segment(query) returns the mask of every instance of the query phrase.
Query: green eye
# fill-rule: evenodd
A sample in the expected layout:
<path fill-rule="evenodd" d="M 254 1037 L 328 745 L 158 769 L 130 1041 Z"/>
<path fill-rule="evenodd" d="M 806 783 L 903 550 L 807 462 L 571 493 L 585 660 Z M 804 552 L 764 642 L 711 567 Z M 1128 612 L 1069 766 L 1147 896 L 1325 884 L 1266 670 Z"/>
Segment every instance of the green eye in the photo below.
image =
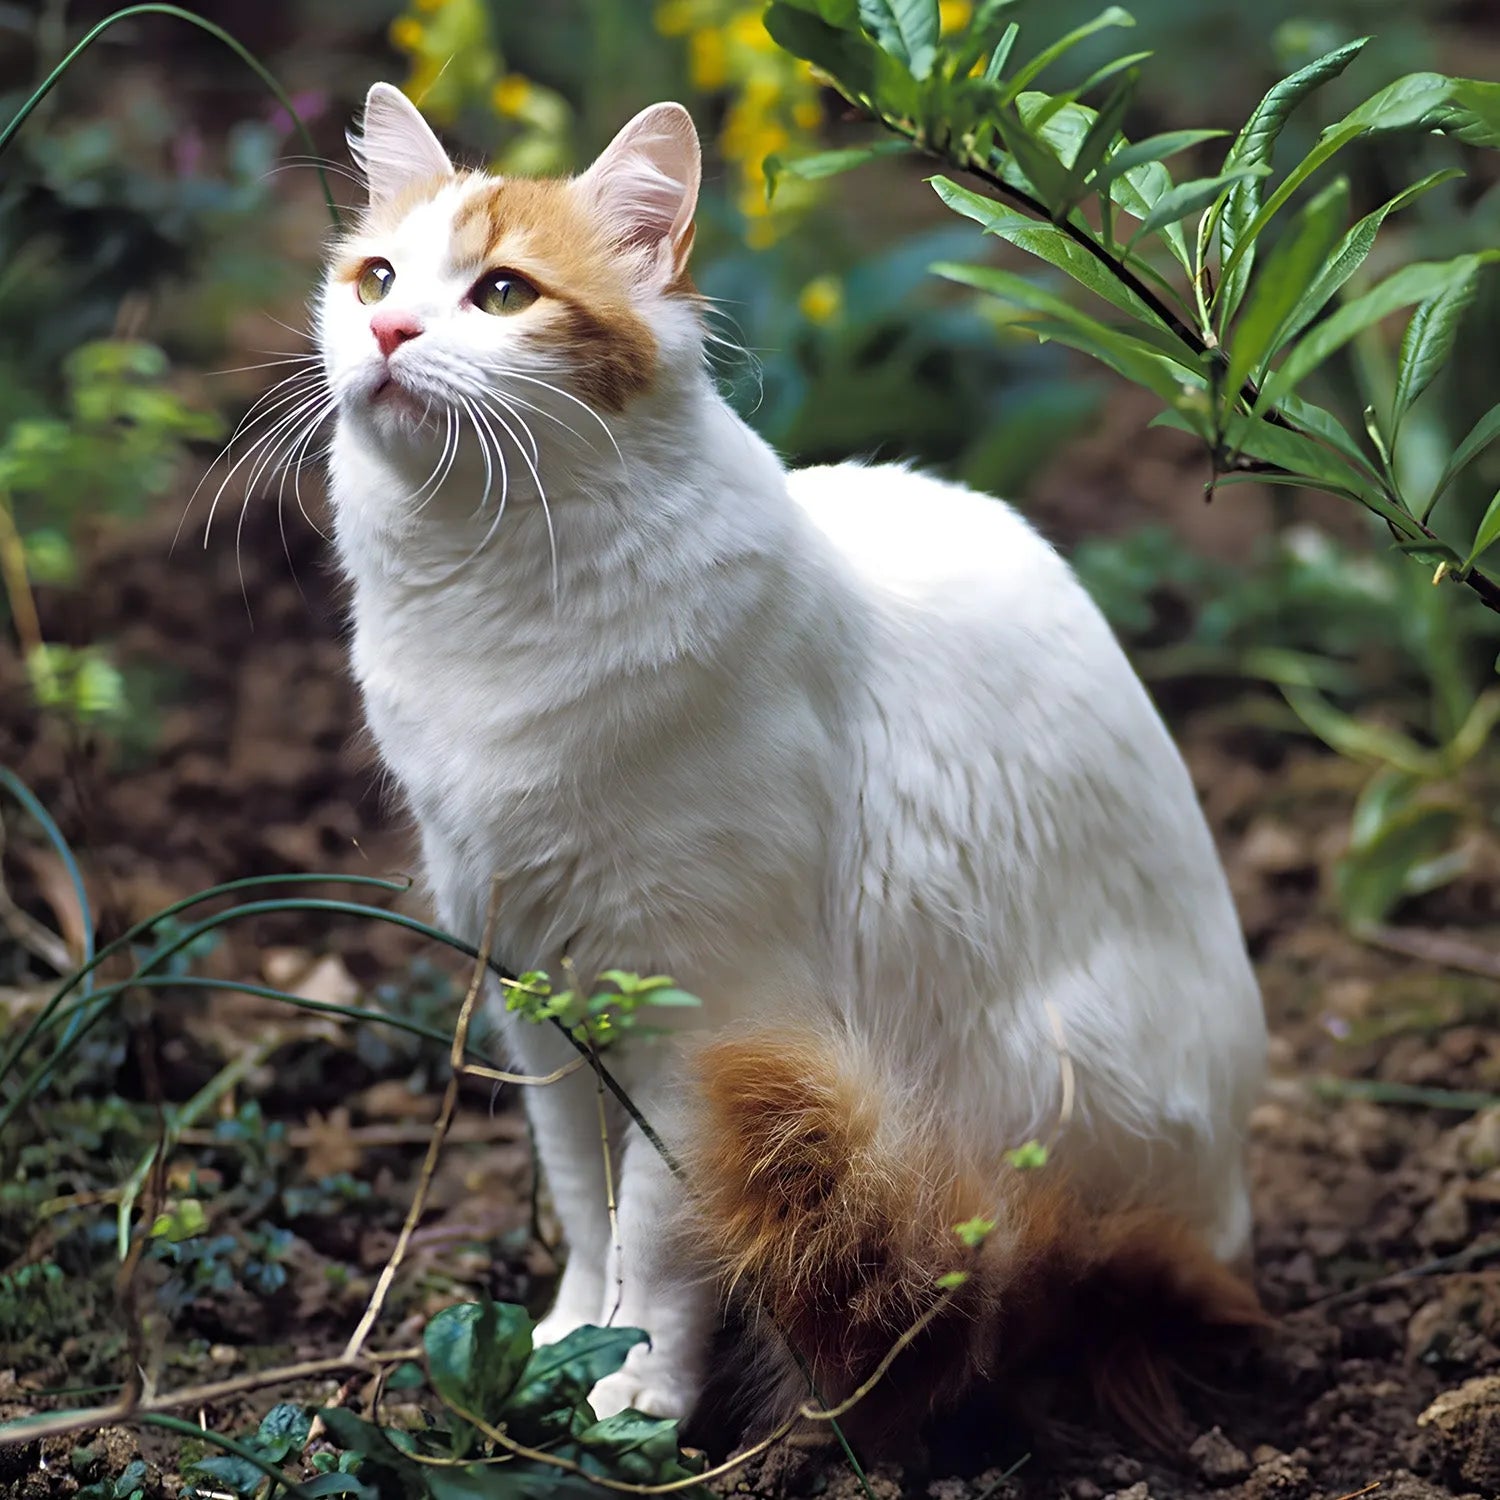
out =
<path fill-rule="evenodd" d="M 368 304 L 384 300 L 395 280 L 395 271 L 385 260 L 375 259 L 367 263 L 356 280 L 356 291 L 361 303 Z"/>
<path fill-rule="evenodd" d="M 514 273 L 506 271 L 489 272 L 477 282 L 471 292 L 471 300 L 480 310 L 493 315 L 509 315 L 521 312 L 538 300 L 540 294 L 534 286 Z"/>

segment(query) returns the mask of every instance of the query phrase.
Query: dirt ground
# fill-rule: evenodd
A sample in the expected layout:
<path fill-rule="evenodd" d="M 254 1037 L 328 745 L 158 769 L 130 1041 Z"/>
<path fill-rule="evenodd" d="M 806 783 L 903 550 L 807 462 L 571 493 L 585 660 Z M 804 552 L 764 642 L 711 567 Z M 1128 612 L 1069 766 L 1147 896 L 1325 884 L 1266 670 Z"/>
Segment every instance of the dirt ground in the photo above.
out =
<path fill-rule="evenodd" d="M 1193 705 L 1167 700 L 1230 870 L 1275 1031 L 1272 1081 L 1254 1118 L 1257 1284 L 1277 1323 L 1263 1350 L 1187 1393 L 1197 1440 L 1169 1459 L 1080 1421 L 935 1449 L 927 1472 L 877 1472 L 876 1494 L 971 1500 L 990 1494 L 1087 1500 L 1332 1500 L 1369 1489 L 1384 1500 L 1500 1496 L 1500 1107 L 1429 1108 L 1403 1101 L 1422 1087 L 1500 1095 L 1500 988 L 1462 968 L 1353 941 L 1331 915 L 1330 881 L 1359 771 Z M 79 845 L 108 932 L 215 880 L 304 869 L 383 874 L 409 864 L 407 833 L 384 799 L 344 668 L 338 594 L 321 540 L 290 517 L 285 557 L 272 504 L 251 506 L 238 565 L 227 528 L 205 552 L 194 536 L 166 557 L 175 512 L 112 547 L 84 601 L 42 600 L 55 639 L 114 638 L 125 658 L 171 671 L 154 743 L 128 754 L 86 747 L 30 712 L 14 661 L 0 654 L 0 762 L 17 768 Z M 261 1047 L 264 1061 L 222 1104 L 221 1116 L 252 1100 L 281 1131 L 262 1148 L 279 1197 L 254 1220 L 274 1226 L 285 1278 L 272 1289 L 206 1287 L 178 1300 L 168 1328 L 155 1327 L 166 1387 L 339 1348 L 392 1246 L 443 1079 L 441 1051 L 401 1052 L 348 1025 L 288 1020 L 283 1010 L 236 993 L 138 1011 L 113 1087 L 130 1097 L 183 1100 L 243 1048 Z M 553 1263 L 530 1237 L 529 1154 L 512 1100 L 473 1093 L 445 1158 L 389 1318 L 391 1341 L 409 1338 L 433 1309 L 478 1290 L 542 1302 Z M 414 963 L 415 943 L 395 929 L 292 915 L 241 928 L 205 960 L 207 972 L 241 980 L 262 976 L 334 1000 L 395 983 L 398 1003 L 443 987 Z M 1089 505 L 1112 477 L 1114 523 L 1161 510 L 1161 494 L 1193 495 L 1192 480 L 1166 434 L 1141 448 L 1125 475 L 1095 444 L 1043 484 L 1038 512 L 1063 541 L 1090 525 Z M 34 1392 L 119 1375 L 119 1312 L 101 1302 L 92 1320 L 61 1337 L 0 1351 L 0 1416 L 47 1405 Z M 1500 850 L 1483 845 L 1463 881 L 1403 912 L 1404 932 L 1456 946 L 1459 961 L 1500 938 Z M 53 858 L 7 811 L 12 888 L 56 928 L 72 935 L 78 916 Z M 203 1129 L 185 1138 L 181 1162 L 224 1179 L 227 1233 L 251 1224 L 250 1169 Z M 45 1253 L 60 1232 L 56 1216 L 5 1242 L 11 1269 Z M 836 1464 L 798 1476 L 801 1493 L 856 1494 L 849 1470 Z M 0 1472 L 15 1495 L 69 1494 L 67 1481 Z M 1230 549 L 1258 514 L 1249 500 L 1210 540 Z M 96 1191 L 123 1177 L 128 1161 L 97 1164 Z M 763 1490 L 770 1477 L 750 1470 L 723 1488 Z M 136 1440 L 117 1432 L 103 1444 L 121 1462 Z M 311 1206 L 293 1201 L 297 1184 L 323 1184 Z M 48 1119 L 72 1119 L 85 1087 Z M 221 1427 L 252 1409 L 210 1410 Z M 327 1385 L 297 1393 L 326 1401 Z"/>

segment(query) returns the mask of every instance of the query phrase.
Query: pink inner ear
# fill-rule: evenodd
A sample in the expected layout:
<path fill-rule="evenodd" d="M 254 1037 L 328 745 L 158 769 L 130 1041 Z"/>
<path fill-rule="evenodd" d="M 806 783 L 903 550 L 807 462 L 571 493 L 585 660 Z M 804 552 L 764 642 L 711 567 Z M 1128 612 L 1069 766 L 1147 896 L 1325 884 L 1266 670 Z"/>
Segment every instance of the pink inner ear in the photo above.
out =
<path fill-rule="evenodd" d="M 701 164 L 696 131 L 687 112 L 677 105 L 656 105 L 640 113 L 621 132 L 581 180 L 598 205 L 620 243 L 629 248 L 664 252 L 661 263 L 678 264 L 687 246 L 700 181 Z"/>

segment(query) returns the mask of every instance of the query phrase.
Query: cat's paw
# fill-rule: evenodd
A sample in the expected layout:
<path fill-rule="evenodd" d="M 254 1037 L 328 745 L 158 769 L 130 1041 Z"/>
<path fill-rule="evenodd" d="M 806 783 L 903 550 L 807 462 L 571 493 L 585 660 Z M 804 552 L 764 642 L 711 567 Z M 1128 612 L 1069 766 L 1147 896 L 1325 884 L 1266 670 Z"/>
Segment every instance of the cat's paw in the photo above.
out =
<path fill-rule="evenodd" d="M 698 1396 L 698 1382 L 695 1376 L 673 1361 L 649 1349 L 638 1348 L 632 1351 L 624 1368 L 596 1383 L 589 1397 L 590 1406 L 601 1421 L 628 1408 L 653 1416 L 680 1420 L 688 1415 Z"/>
<path fill-rule="evenodd" d="M 532 1338 L 533 1347 L 540 1347 L 556 1343 L 580 1327 L 599 1322 L 596 1310 L 585 1311 L 558 1305 L 535 1325 Z"/>

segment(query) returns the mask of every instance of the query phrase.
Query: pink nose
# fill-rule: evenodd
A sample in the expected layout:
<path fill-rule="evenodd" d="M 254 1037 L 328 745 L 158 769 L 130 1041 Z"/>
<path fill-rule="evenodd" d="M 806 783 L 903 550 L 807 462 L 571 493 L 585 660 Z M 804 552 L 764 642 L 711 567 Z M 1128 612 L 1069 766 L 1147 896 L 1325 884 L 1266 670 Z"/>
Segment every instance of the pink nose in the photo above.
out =
<path fill-rule="evenodd" d="M 390 310 L 384 310 L 371 315 L 370 327 L 383 356 L 388 359 L 399 346 L 423 333 L 423 325 L 413 313 Z"/>

